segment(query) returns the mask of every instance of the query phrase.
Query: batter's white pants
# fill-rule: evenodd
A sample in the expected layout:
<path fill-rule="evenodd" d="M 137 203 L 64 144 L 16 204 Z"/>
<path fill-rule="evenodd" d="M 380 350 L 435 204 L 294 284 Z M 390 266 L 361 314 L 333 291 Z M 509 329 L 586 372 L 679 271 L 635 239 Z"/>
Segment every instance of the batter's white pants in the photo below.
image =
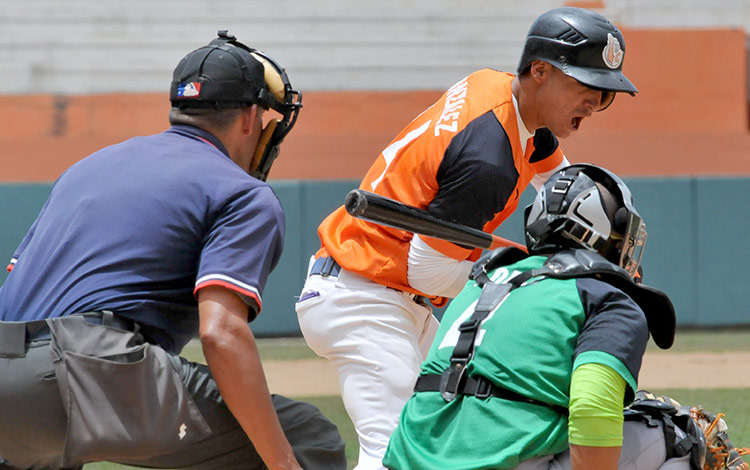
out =
<path fill-rule="evenodd" d="M 415 302 L 412 295 L 378 284 L 354 273 L 342 270 L 339 275 L 326 277 L 314 275 L 308 277 L 296 306 L 300 327 L 308 346 L 317 354 L 330 360 L 337 371 L 343 402 L 358 434 L 360 449 L 358 464 L 354 470 L 383 470 L 382 461 L 391 434 L 397 425 L 402 408 L 412 394 L 420 364 L 424 360 L 438 328 L 438 322 L 428 306 Z"/>
<path fill-rule="evenodd" d="M 623 428 L 623 444 L 618 465 L 618 470 L 690 470 L 689 454 L 683 457 L 666 460 L 666 449 L 664 441 L 664 433 L 661 426 L 652 428 L 639 421 L 625 421 Z M 567 450 L 560 454 L 534 458 L 524 461 L 512 470 L 571 470 L 570 452 Z M 685 436 L 676 428 L 680 438 Z"/>

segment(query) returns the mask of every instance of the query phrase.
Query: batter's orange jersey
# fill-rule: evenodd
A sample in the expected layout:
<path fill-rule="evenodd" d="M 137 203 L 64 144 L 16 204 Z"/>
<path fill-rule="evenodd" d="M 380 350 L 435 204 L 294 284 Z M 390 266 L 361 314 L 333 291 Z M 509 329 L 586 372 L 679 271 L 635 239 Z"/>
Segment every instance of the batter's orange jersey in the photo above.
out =
<path fill-rule="evenodd" d="M 376 193 L 428 211 L 434 216 L 492 233 L 517 207 L 519 197 L 534 175 L 552 170 L 563 162 L 563 154 L 554 135 L 546 128 L 538 129 L 523 150 L 515 106 L 512 98 L 511 85 L 514 75 L 487 69 L 473 73 L 454 85 L 434 104 L 411 122 L 378 157 L 361 182 L 360 189 Z M 317 229 L 323 246 L 316 254 L 332 256 L 342 267 L 386 286 L 412 293 L 423 294 L 409 286 L 407 276 L 407 259 L 412 233 L 364 221 L 350 216 L 342 206 L 329 215 Z M 482 251 L 466 249 L 445 241 L 424 237 L 431 247 L 458 260 L 476 259 Z M 434 305 L 443 305 L 447 299 L 431 298 Z"/>

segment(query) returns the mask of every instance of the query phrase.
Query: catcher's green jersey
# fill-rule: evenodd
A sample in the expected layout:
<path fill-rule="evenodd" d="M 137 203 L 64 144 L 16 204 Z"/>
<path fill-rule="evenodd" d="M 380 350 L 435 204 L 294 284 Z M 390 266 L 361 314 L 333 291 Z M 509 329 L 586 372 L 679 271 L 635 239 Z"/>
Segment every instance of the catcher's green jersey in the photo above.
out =
<path fill-rule="evenodd" d="M 532 280 L 511 292 L 499 306 L 484 320 L 477 334 L 474 356 L 466 368 L 470 377 L 483 376 L 498 385 L 530 398 L 568 408 L 571 372 L 579 365 L 592 362 L 609 366 L 622 376 L 628 385 L 626 401 L 632 400 L 643 353 L 648 339 L 647 322 L 641 309 L 620 290 L 594 278 Z M 496 397 L 482 398 L 458 395 L 452 402 L 446 402 L 437 391 L 414 393 L 403 409 L 400 422 L 392 436 L 384 462 L 389 468 L 401 470 L 431 470 L 508 469 L 531 457 L 559 453 L 568 447 L 568 418 L 546 406 L 502 399 Z M 421 367 L 421 374 L 440 374 L 446 369 L 459 336 L 458 326 L 472 315 L 482 289 L 471 280 L 447 309 L 427 358 Z M 510 266 L 498 268 L 489 274 L 493 282 L 504 282 L 519 272 L 543 266 L 544 257 L 532 256 Z"/>

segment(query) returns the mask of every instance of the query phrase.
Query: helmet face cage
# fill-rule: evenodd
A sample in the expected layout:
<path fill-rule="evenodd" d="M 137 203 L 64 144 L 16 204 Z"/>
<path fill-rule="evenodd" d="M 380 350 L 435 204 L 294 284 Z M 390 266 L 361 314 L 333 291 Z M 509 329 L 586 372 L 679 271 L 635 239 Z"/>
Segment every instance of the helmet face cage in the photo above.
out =
<path fill-rule="evenodd" d="M 641 263 L 647 237 L 646 226 L 640 216 L 636 213 L 630 212 L 628 215 L 628 221 L 625 235 L 621 249 L 621 253 L 619 265 L 625 269 L 631 276 L 635 278 Z"/>
<path fill-rule="evenodd" d="M 542 253 L 555 251 L 564 248 L 580 247 L 596 252 L 625 269 L 635 279 L 640 266 L 647 236 L 645 224 L 633 206 L 629 190 L 617 176 L 602 168 L 586 164 L 578 164 L 562 169 L 549 178 L 533 202 L 526 210 L 526 241 L 530 252 Z"/>
<path fill-rule="evenodd" d="M 255 177 L 264 181 L 267 179 L 271 166 L 279 154 L 282 141 L 291 130 L 295 124 L 302 105 L 302 93 L 292 88 L 285 70 L 269 56 L 260 50 L 252 49 L 251 54 L 264 65 L 265 79 L 268 91 L 262 90 L 261 99 L 267 103 L 266 108 L 270 108 L 282 114 L 282 119 L 275 119 L 268 124 L 264 130 L 254 156 L 250 172 Z"/>

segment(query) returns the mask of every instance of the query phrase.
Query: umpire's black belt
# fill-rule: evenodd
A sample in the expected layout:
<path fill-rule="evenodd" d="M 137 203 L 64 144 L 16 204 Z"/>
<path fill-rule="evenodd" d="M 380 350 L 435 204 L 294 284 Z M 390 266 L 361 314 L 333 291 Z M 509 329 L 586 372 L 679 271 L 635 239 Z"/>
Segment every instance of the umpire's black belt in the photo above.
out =
<path fill-rule="evenodd" d="M 548 407 L 563 415 L 568 415 L 568 409 L 561 406 L 551 404 L 530 398 L 524 396 L 510 390 L 497 386 L 482 376 L 476 379 L 471 377 L 464 377 L 456 391 L 456 395 L 468 395 L 480 398 L 496 397 L 508 400 L 523 402 Z M 426 374 L 418 377 L 414 390 L 415 392 L 434 391 L 440 391 L 441 378 L 441 374 Z"/>
<path fill-rule="evenodd" d="M 113 314 L 111 311 L 97 311 L 95 312 L 86 312 L 70 315 L 71 316 L 81 316 L 88 324 L 107 326 L 127 331 L 135 331 L 135 323 L 131 321 Z M 25 322 L 26 338 L 26 342 L 41 341 L 51 339 L 51 334 L 47 324 L 44 320 Z"/>

